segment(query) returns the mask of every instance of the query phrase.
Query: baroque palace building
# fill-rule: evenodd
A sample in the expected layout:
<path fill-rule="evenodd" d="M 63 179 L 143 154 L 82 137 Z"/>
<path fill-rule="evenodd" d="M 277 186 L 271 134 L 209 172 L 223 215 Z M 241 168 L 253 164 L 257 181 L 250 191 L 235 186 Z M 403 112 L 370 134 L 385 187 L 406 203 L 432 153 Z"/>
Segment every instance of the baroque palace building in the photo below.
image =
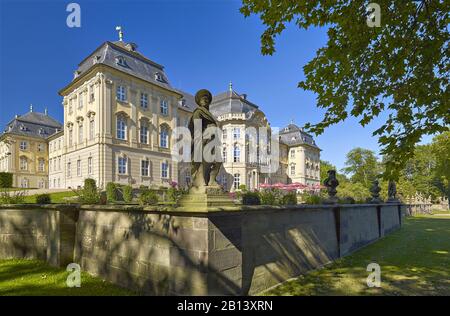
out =
<path fill-rule="evenodd" d="M 48 162 L 48 143 L 47 138 L 51 135 L 62 130 L 62 124 L 49 116 L 46 109 L 44 113 L 33 112 L 33 106 L 30 106 L 30 112 L 20 116 L 18 115 L 6 125 L 4 132 L 0 136 L 0 172 L 9 172 L 13 174 L 13 186 L 25 188 L 48 188 L 49 165 Z"/>
<path fill-rule="evenodd" d="M 169 186 L 173 181 L 184 187 L 189 185 L 191 178 L 189 163 L 175 161 L 171 156 L 172 138 L 175 127 L 188 125 L 192 113 L 197 106 L 193 95 L 175 88 L 171 85 L 163 66 L 138 53 L 137 44 L 124 42 L 120 36 L 120 41 L 103 43 L 80 63 L 71 82 L 58 92 L 63 98 L 64 115 L 63 126 L 46 115 L 36 113 L 24 115 L 19 119 L 24 120 L 29 116 L 46 117 L 46 135 L 34 135 L 30 145 L 42 142 L 45 151 L 33 150 L 33 157 L 20 149 L 20 140 L 16 139 L 14 151 L 0 142 L 0 169 L 15 173 L 15 185 L 20 186 L 24 176 L 21 172 L 19 156 L 26 156 L 29 161 L 34 163 L 26 178 L 30 187 L 75 188 L 82 186 L 86 177 L 95 179 L 99 187 L 104 188 L 109 181 L 136 186 Z M 279 132 L 279 168 L 275 171 L 267 173 L 268 160 L 264 154 L 269 148 L 259 148 L 259 127 L 266 127 L 271 134 L 271 127 L 260 107 L 249 100 L 246 94 L 238 94 L 230 84 L 228 90 L 214 96 L 209 110 L 217 119 L 222 129 L 222 156 L 224 164 L 218 179 L 227 190 L 233 191 L 244 185 L 250 189 L 258 189 L 260 184 L 289 183 L 317 184 L 320 180 L 320 151 L 312 137 L 294 124 L 290 124 Z M 5 152 L 20 154 L 15 160 L 17 164 L 12 168 L 11 157 L 6 156 Z M 40 159 L 44 159 L 44 170 L 40 166 Z M 8 158 L 8 169 L 2 168 Z"/>

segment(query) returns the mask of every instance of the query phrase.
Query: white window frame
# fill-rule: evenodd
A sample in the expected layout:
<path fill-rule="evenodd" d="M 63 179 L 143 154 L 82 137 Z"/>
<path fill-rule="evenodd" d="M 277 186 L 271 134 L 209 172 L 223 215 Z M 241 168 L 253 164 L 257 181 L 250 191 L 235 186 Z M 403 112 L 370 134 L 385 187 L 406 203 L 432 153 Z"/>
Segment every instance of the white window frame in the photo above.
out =
<path fill-rule="evenodd" d="M 235 140 L 239 140 L 240 138 L 240 128 L 238 127 L 234 127 L 233 130 L 233 139 Z"/>
<path fill-rule="evenodd" d="M 169 148 L 169 133 L 168 128 L 164 126 L 165 127 L 161 127 L 160 138 L 160 147 L 165 148 Z"/>
<path fill-rule="evenodd" d="M 147 109 L 148 107 L 148 94 L 146 93 L 141 92 L 140 99 L 140 104 L 142 108 Z"/>
<path fill-rule="evenodd" d="M 126 175 L 128 170 L 128 158 L 126 157 L 118 157 L 118 170 L 117 170 L 119 175 Z"/>
<path fill-rule="evenodd" d="M 161 178 L 164 179 L 168 179 L 169 177 L 169 169 L 170 167 L 168 162 L 162 162 L 161 165 Z"/>
<path fill-rule="evenodd" d="M 146 124 L 142 124 L 140 130 L 140 143 L 144 144 L 148 144 L 148 126 Z"/>
<path fill-rule="evenodd" d="M 82 176 L 82 172 L 81 161 L 80 159 L 78 160 L 77 161 L 77 176 L 80 177 Z"/>
<path fill-rule="evenodd" d="M 235 190 L 239 189 L 241 180 L 240 179 L 240 175 L 239 173 L 235 173 L 233 176 L 233 186 Z"/>
<path fill-rule="evenodd" d="M 24 151 L 27 150 L 28 145 L 26 141 L 21 141 L 20 144 L 20 150 Z"/>
<path fill-rule="evenodd" d="M 141 160 L 141 176 L 145 177 L 149 177 L 150 173 L 150 161 L 148 159 L 145 159 Z"/>
<path fill-rule="evenodd" d="M 238 163 L 240 162 L 240 158 L 241 154 L 240 146 L 236 144 L 235 144 L 233 148 L 233 162 Z"/>
<path fill-rule="evenodd" d="M 162 115 L 168 115 L 169 110 L 168 107 L 168 101 L 166 99 L 162 99 L 160 102 L 160 111 Z"/>
<path fill-rule="evenodd" d="M 116 137 L 117 139 L 126 140 L 127 138 L 127 125 L 126 118 L 122 117 L 123 116 L 118 116 L 116 120 Z"/>
<path fill-rule="evenodd" d="M 93 174 L 92 165 L 92 157 L 88 157 L 88 174 L 91 175 Z"/>
<path fill-rule="evenodd" d="M 122 102 L 126 102 L 127 98 L 127 90 L 125 86 L 121 85 L 117 85 L 116 92 L 116 98 L 117 100 Z"/>
<path fill-rule="evenodd" d="M 93 119 L 91 119 L 89 123 L 89 139 L 92 140 L 94 139 L 95 131 L 95 120 Z"/>

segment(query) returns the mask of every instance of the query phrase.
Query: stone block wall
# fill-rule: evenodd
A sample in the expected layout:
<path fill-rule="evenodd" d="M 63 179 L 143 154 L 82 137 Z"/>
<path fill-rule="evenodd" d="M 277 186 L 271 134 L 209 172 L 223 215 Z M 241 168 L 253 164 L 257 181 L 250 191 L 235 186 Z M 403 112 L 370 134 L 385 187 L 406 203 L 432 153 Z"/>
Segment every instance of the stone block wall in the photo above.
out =
<path fill-rule="evenodd" d="M 405 206 L 382 204 L 378 205 L 336 205 L 280 207 L 243 207 L 232 209 L 211 209 L 193 212 L 180 209 L 165 210 L 119 209 L 109 206 L 55 206 L 49 207 L 37 206 L 33 209 L 23 209 L 0 206 L 0 258 L 22 257 L 46 259 L 50 264 L 64 267 L 71 262 L 79 263 L 83 270 L 124 287 L 149 295 L 245 295 L 258 293 L 286 280 L 322 266 L 341 256 L 346 255 L 389 233 L 401 225 L 401 218 L 406 211 Z"/>

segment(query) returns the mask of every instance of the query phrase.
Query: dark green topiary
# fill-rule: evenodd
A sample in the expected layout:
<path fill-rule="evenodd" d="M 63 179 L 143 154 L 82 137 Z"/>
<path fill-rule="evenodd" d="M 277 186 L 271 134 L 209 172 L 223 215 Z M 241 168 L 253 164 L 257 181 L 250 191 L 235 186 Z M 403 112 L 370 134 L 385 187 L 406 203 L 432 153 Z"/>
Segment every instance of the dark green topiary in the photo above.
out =
<path fill-rule="evenodd" d="M 258 192 L 244 192 L 242 196 L 242 203 L 245 205 L 260 205 L 261 203 L 260 194 L 259 196 Z"/>
<path fill-rule="evenodd" d="M 123 200 L 127 203 L 131 203 L 133 198 L 133 190 L 131 186 L 129 185 L 125 185 L 122 190 Z"/>
<path fill-rule="evenodd" d="M 0 188 L 11 188 L 13 183 L 13 174 L 8 172 L 0 172 Z"/>
<path fill-rule="evenodd" d="M 117 201 L 118 199 L 117 189 L 116 184 L 112 182 L 108 182 L 106 186 L 106 190 L 107 200 L 109 203 L 113 203 Z"/>
<path fill-rule="evenodd" d="M 48 194 L 40 194 L 36 196 L 35 200 L 37 204 L 51 204 L 51 196 Z"/>
<path fill-rule="evenodd" d="M 76 191 L 78 195 L 79 202 L 85 204 L 95 204 L 99 203 L 100 199 L 100 193 L 97 188 L 95 179 L 85 179 L 84 185 L 83 189 Z"/>

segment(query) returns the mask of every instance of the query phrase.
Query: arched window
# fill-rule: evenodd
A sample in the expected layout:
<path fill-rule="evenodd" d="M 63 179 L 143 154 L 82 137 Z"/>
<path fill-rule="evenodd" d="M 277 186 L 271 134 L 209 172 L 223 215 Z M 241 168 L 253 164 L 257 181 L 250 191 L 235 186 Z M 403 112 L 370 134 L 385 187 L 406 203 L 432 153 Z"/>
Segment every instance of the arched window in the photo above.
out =
<path fill-rule="evenodd" d="M 239 189 L 240 183 L 240 175 L 241 174 L 237 173 L 235 174 L 234 175 L 234 179 L 233 186 L 235 190 Z"/>
<path fill-rule="evenodd" d="M 239 145 L 234 145 L 234 162 L 240 162 L 240 149 Z"/>
<path fill-rule="evenodd" d="M 165 148 L 169 148 L 169 127 L 166 125 L 161 125 L 160 130 L 160 147 Z"/>
<path fill-rule="evenodd" d="M 120 115 L 117 118 L 117 138 L 122 140 L 126 140 L 126 131 L 127 129 L 126 118 Z"/>

